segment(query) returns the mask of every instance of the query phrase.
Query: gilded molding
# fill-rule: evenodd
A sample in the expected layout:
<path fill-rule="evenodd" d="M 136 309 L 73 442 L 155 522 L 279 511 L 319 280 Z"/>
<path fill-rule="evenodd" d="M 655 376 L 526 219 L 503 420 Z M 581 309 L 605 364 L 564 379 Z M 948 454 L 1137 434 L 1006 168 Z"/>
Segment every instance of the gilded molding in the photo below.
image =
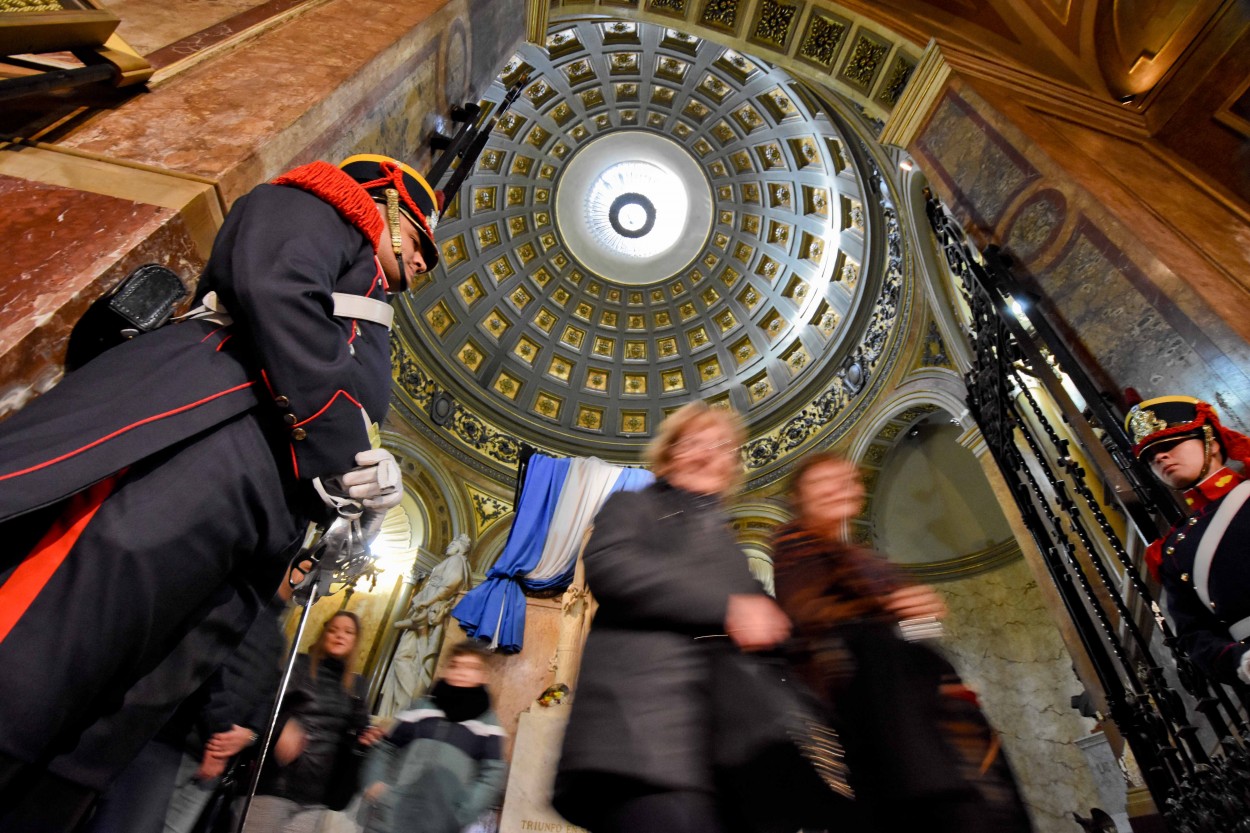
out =
<path fill-rule="evenodd" d="M 526 41 L 538 46 L 544 46 L 547 35 L 550 4 L 549 0 L 526 0 Z"/>
<path fill-rule="evenodd" d="M 906 84 L 881 132 L 879 139 L 880 143 L 906 148 L 914 142 L 921 128 L 925 124 L 947 86 L 952 71 L 935 40 L 930 41 Z"/>

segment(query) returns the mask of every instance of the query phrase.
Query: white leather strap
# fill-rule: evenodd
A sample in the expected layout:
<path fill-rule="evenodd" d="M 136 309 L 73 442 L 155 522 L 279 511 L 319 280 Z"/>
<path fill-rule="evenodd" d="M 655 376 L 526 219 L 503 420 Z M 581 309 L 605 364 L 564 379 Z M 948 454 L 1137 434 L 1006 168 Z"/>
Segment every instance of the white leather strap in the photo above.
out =
<path fill-rule="evenodd" d="M 394 310 L 390 303 L 362 296 L 335 292 L 332 296 L 334 304 L 333 313 L 336 317 L 370 321 L 391 329 L 394 316 Z M 232 319 L 215 292 L 210 291 L 204 297 L 201 304 L 177 319 L 206 319 L 214 321 L 224 326 L 232 323 Z"/>
<path fill-rule="evenodd" d="M 391 328 L 394 316 L 394 310 L 390 303 L 362 296 L 336 292 L 332 294 L 334 302 L 334 315 L 338 317 L 370 321 L 385 326 L 388 330 Z"/>
<path fill-rule="evenodd" d="M 1236 487 L 1223 499 L 1203 535 L 1198 547 L 1193 567 L 1193 579 L 1195 591 L 1206 607 L 1210 607 L 1209 583 L 1210 569 L 1215 552 L 1233 518 L 1250 496 L 1250 479 Z"/>
<path fill-rule="evenodd" d="M 1250 616 L 1232 624 L 1229 628 L 1229 632 L 1234 640 L 1239 642 L 1250 637 Z"/>
<path fill-rule="evenodd" d="M 215 291 L 209 291 L 204 297 L 200 305 L 175 318 L 176 321 L 195 319 L 200 320 L 209 320 L 221 326 L 229 326 L 232 322 L 232 318 L 221 303 Z"/>
<path fill-rule="evenodd" d="M 215 291 L 211 291 L 206 294 L 202 300 L 202 306 L 215 313 L 226 313 L 226 309 L 221 303 Z"/>

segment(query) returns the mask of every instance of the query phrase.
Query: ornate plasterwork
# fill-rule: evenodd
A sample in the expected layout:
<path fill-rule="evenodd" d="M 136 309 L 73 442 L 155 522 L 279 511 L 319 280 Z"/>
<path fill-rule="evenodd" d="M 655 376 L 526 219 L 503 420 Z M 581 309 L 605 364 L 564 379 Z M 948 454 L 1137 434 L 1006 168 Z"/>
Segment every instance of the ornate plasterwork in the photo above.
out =
<path fill-rule="evenodd" d="M 941 367 L 951 369 L 956 369 L 949 355 L 935 321 L 929 320 L 920 358 L 920 365 L 924 367 Z"/>
<path fill-rule="evenodd" d="M 887 266 L 880 293 L 873 306 L 868 327 L 860 344 L 843 362 L 830 385 L 813 400 L 775 429 L 752 439 L 744 448 L 744 460 L 750 477 L 749 488 L 758 488 L 774 480 L 782 466 L 794 453 L 818 446 L 827 446 L 846 433 L 879 390 L 884 380 L 884 370 L 896 359 L 903 340 L 896 335 L 905 331 L 910 310 L 911 278 L 906 272 L 902 238 L 894 210 L 886 207 L 884 214 L 888 244 Z"/>
<path fill-rule="evenodd" d="M 797 21 L 801 5 L 797 3 L 787 3 L 776 0 L 761 0 L 749 37 L 750 41 L 765 47 L 781 51 L 785 50 Z"/>
<path fill-rule="evenodd" d="M 496 130 L 473 173 L 439 227 L 443 261 L 419 291 L 401 299 L 397 321 L 399 409 L 404 418 L 454 456 L 503 479 L 512 474 L 522 442 L 556 453 L 593 454 L 609 460 L 633 461 L 665 415 L 695 398 L 746 412 L 757 436 L 747 455 L 753 481 L 767 482 L 796 453 L 839 436 L 873 398 L 898 350 L 891 329 L 904 320 L 910 291 L 893 211 L 874 195 L 886 193 L 874 164 L 849 122 L 785 73 L 733 50 L 645 22 L 598 19 L 554 24 L 548 36 L 549 52 L 525 48 L 508 62 L 505 74 L 531 73 L 521 99 Z M 681 145 L 702 168 L 712 187 L 712 227 L 704 248 L 686 269 L 633 286 L 606 279 L 570 255 L 553 211 L 566 163 L 598 137 L 629 130 L 658 131 Z M 442 390 L 456 401 L 450 421 L 437 426 L 428 418 L 429 399 Z M 487 109 L 502 91 L 502 85 L 487 93 Z"/>
<path fill-rule="evenodd" d="M 878 124 L 894 109 L 923 45 L 884 26 L 875 16 L 851 9 L 835 0 L 676 0 L 651 0 L 638 5 L 636 20 L 655 20 L 658 15 L 686 28 L 686 36 L 697 41 L 701 37 L 732 46 L 739 38 L 789 71 L 843 96 Z M 551 17 L 572 20 L 607 12 L 602 0 L 551 0 Z"/>
<path fill-rule="evenodd" d="M 917 60 L 905 54 L 900 53 L 895 55 L 894 59 L 880 86 L 877 96 L 877 100 L 888 108 L 893 108 L 899 99 L 917 65 Z"/>
<path fill-rule="evenodd" d="M 745 5 L 741 0 L 704 0 L 703 8 L 700 17 L 700 22 L 709 26 L 731 32 L 735 31 L 741 7 Z"/>
<path fill-rule="evenodd" d="M 815 9 L 809 19 L 808 24 L 798 49 L 798 57 L 827 71 L 834 68 L 839 51 L 851 26 L 849 20 Z"/>
<path fill-rule="evenodd" d="M 850 49 L 850 56 L 839 73 L 839 77 L 865 94 L 870 90 L 892 46 L 888 41 L 861 30 Z"/>
<path fill-rule="evenodd" d="M 475 537 L 479 537 L 496 522 L 513 511 L 511 503 L 502 500 L 471 485 L 465 485 L 474 514 Z"/>
<path fill-rule="evenodd" d="M 911 306 L 912 284 L 894 211 L 888 207 L 883 213 L 889 241 L 886 273 L 870 316 L 870 324 L 862 346 L 837 370 L 828 386 L 776 428 L 754 438 L 743 450 L 749 477 L 748 489 L 763 487 L 776 480 L 796 454 L 837 442 L 867 409 L 883 385 L 887 369 L 898 357 Z M 402 392 L 408 421 L 456 456 L 497 477 L 507 478 L 515 469 L 522 440 L 457 402 L 451 422 L 441 428 L 430 424 L 427 415 L 431 398 L 444 390 L 413 359 L 397 338 L 393 340 L 395 379 Z M 622 433 L 646 431 L 647 412 L 623 411 L 621 418 Z M 903 414 L 880 429 L 878 440 L 887 441 L 898 437 L 907 422 Z M 543 449 L 559 454 L 559 450 L 539 445 Z M 489 469 L 482 466 L 482 458 L 491 465 Z M 602 412 L 592 418 L 601 422 Z"/>

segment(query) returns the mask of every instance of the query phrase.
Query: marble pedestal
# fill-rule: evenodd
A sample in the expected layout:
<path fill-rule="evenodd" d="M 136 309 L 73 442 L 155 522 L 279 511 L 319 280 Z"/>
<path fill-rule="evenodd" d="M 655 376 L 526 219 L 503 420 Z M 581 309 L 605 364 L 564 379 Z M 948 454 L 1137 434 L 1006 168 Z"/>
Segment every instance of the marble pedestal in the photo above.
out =
<path fill-rule="evenodd" d="M 545 707 L 535 705 L 519 716 L 509 777 L 499 831 L 505 833 L 586 833 L 584 829 L 567 822 L 557 814 L 550 804 L 555 773 L 570 709 L 568 705 Z"/>

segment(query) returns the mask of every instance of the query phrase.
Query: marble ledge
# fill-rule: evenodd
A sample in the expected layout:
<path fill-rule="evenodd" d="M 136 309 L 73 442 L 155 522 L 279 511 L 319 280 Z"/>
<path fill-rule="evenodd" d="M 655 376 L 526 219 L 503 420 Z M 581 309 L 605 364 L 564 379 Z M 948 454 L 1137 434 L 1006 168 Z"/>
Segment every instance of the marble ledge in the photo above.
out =
<path fill-rule="evenodd" d="M 91 303 L 135 267 L 152 261 L 166 265 L 189 280 L 198 274 L 205 260 L 185 220 L 176 209 L 0 174 L 0 226 L 6 230 L 6 245 L 0 259 L 0 380 L 0 417 L 51 387 L 61 377 L 66 341 L 75 323 Z"/>
<path fill-rule="evenodd" d="M 372 86 L 417 53 L 437 62 L 440 34 L 469 11 L 470 0 L 379 0 L 367 17 L 359 15 L 359 5 L 349 0 L 331 0 L 222 55 L 197 65 L 111 111 L 98 116 L 62 142 L 63 146 L 216 181 L 227 203 L 279 171 L 308 145 L 322 141 L 325 134 L 343 132 L 340 117 L 364 101 L 395 92 Z M 344 49 L 343 33 L 351 32 L 352 50 Z"/>

